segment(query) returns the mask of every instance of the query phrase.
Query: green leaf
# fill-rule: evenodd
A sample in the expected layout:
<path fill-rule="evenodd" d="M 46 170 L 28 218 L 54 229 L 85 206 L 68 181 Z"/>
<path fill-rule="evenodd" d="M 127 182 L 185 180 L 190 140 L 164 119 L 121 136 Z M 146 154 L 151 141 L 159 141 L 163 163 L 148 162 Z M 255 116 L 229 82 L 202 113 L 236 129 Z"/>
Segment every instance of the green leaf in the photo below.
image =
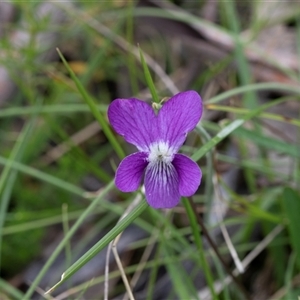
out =
<path fill-rule="evenodd" d="M 297 262 L 300 269 L 300 224 L 299 220 L 300 216 L 300 195 L 294 190 L 288 187 L 284 189 L 282 196 L 283 207 L 284 207 L 288 223 L 288 228 L 291 240 L 291 243 L 293 248 L 297 255 Z"/>

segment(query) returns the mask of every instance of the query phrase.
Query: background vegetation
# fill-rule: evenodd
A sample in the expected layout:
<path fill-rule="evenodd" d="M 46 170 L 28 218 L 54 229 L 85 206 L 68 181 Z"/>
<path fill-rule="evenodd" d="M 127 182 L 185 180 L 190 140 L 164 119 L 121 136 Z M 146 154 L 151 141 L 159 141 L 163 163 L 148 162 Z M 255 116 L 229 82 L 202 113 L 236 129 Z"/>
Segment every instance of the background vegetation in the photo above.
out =
<path fill-rule="evenodd" d="M 22 1 L 0 2 L 0 234 L 0 299 L 103 299 L 108 291 L 109 299 L 234 299 L 296 299 L 300 294 L 300 222 L 300 87 L 300 39 L 299 4 L 294 1 L 198 1 L 114 0 L 110 1 Z M 169 211 L 155 210 L 147 206 L 141 191 L 128 194 L 120 193 L 113 184 L 114 172 L 121 159 L 135 150 L 112 131 L 106 116 L 107 107 L 114 98 L 136 97 L 150 102 L 149 77 L 145 76 L 145 69 L 149 71 L 160 99 L 192 88 L 202 95 L 205 106 L 204 116 L 194 132 L 190 134 L 182 150 L 198 162 L 203 172 L 203 181 L 192 202 L 183 198 L 180 206 Z M 116 247 L 110 245 L 107 258 L 107 245 L 124 230 Z M 138 46 L 143 50 L 145 62 L 142 67 Z M 49 294 L 44 293 L 55 285 Z M 126 287 L 126 277 L 131 288 Z"/>

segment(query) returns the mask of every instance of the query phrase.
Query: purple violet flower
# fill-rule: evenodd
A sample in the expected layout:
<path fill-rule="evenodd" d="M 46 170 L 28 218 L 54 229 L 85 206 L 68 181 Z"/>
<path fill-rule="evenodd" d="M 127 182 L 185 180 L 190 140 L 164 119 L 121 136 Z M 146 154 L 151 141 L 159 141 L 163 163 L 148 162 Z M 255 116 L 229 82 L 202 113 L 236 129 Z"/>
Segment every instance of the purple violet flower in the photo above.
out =
<path fill-rule="evenodd" d="M 156 114 L 153 108 L 145 102 L 134 98 L 126 99 L 116 99 L 110 105 L 108 111 L 108 117 L 111 124 L 116 132 L 124 137 L 126 141 L 136 146 L 139 151 L 128 156 L 122 160 L 116 172 L 115 181 L 116 186 L 123 192 L 131 192 L 137 190 L 144 176 L 145 193 L 148 204 L 154 208 L 172 208 L 178 204 L 181 196 L 190 196 L 194 194 L 200 184 L 202 175 L 200 168 L 195 162 L 185 155 L 176 153 L 183 144 L 186 138 L 188 132 L 194 129 L 199 121 L 202 114 L 202 101 L 199 95 L 194 91 L 185 91 L 177 94 L 169 99 L 159 110 Z"/>

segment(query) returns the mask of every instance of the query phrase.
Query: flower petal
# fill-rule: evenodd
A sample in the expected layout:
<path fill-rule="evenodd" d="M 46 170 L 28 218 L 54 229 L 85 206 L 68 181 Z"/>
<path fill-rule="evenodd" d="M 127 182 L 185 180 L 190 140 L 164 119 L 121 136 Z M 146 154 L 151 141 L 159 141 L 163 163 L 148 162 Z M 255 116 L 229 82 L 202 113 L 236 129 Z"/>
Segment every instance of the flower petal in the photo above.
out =
<path fill-rule="evenodd" d="M 184 142 L 189 131 L 193 130 L 199 121 L 202 114 L 202 102 L 201 98 L 197 92 L 193 91 L 185 91 L 177 94 L 169 99 L 162 107 L 159 111 L 158 116 L 159 136 L 160 140 L 167 142 L 177 151 Z"/>
<path fill-rule="evenodd" d="M 180 154 L 176 154 L 172 162 L 174 166 L 177 171 L 179 179 L 179 192 L 181 196 L 192 196 L 197 190 L 200 184 L 202 175 L 201 169 L 199 167 L 197 163 L 196 163 L 188 157 L 184 155 Z"/>
<path fill-rule="evenodd" d="M 157 127 L 156 124 L 156 116 L 151 106 L 145 102 L 137 99 L 132 98 L 130 99 L 117 99 L 113 101 L 110 105 L 108 109 L 108 115 L 109 121 L 117 133 L 123 136 L 126 141 L 130 143 L 135 145 L 140 151 L 147 151 L 149 146 L 154 140 L 154 135 Z"/>
<path fill-rule="evenodd" d="M 143 173 L 148 163 L 147 158 L 147 154 L 143 152 L 137 152 L 139 153 L 134 153 L 124 158 L 117 169 L 115 179 L 115 183 L 118 188 L 119 189 L 124 192 L 131 192 L 137 190 L 140 184 L 142 179 Z"/>
<path fill-rule="evenodd" d="M 179 203 L 180 198 L 179 189 L 178 191 L 179 180 L 177 172 L 173 165 L 170 163 L 165 163 L 161 161 L 155 163 L 147 165 L 145 176 L 145 191 L 147 202 L 154 208 L 171 208 L 175 206 Z"/>

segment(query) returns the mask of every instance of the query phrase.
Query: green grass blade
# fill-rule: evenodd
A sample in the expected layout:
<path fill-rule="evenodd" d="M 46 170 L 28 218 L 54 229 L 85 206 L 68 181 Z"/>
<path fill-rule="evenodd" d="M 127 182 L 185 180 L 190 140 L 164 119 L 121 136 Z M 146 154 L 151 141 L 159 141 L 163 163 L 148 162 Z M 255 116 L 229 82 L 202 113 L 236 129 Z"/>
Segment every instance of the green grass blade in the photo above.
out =
<path fill-rule="evenodd" d="M 104 133 L 115 150 L 120 159 L 123 159 L 125 156 L 125 154 L 107 123 L 104 117 L 99 111 L 94 101 L 91 97 L 87 92 L 81 83 L 78 79 L 73 71 L 70 67 L 62 54 L 58 48 L 57 50 L 59 55 L 70 75 L 72 79 L 76 85 L 82 97 L 88 105 L 89 106 L 91 111 L 96 119 L 99 123 Z"/>
<path fill-rule="evenodd" d="M 97 243 L 88 251 L 80 258 L 69 268 L 63 273 L 60 281 L 50 289 L 47 293 L 51 293 L 53 290 L 64 282 L 79 270 L 83 266 L 95 256 L 115 238 L 143 212 L 148 206 L 147 202 L 144 200 L 129 214 L 123 219 L 112 229 Z M 69 233 L 73 230 L 71 229 Z"/>
<path fill-rule="evenodd" d="M 140 57 L 143 68 L 144 73 L 147 84 L 152 96 L 153 101 L 157 103 L 159 103 L 160 102 L 157 94 L 156 91 L 152 78 L 150 72 L 146 63 L 141 49 L 139 48 Z"/>
<path fill-rule="evenodd" d="M 28 231 L 44 227 L 47 227 L 52 225 L 59 224 L 61 223 L 62 217 L 61 215 L 58 215 L 46 218 L 42 218 L 37 220 L 25 222 L 18 224 L 5 227 L 3 227 L 2 231 L 2 235 L 9 235 L 21 232 Z M 76 211 L 73 211 L 68 214 L 69 220 L 70 221 L 79 217 L 83 211 L 84 210 L 80 210 Z M 99 214 L 104 211 L 103 207 L 95 210 L 92 214 L 95 215 Z"/>
<path fill-rule="evenodd" d="M 68 206 L 65 202 L 62 206 L 62 221 L 64 236 L 66 236 L 69 231 L 69 221 Z M 71 244 L 69 240 L 66 243 L 65 248 L 66 266 L 64 267 L 68 268 L 71 264 L 72 257 Z"/>
<path fill-rule="evenodd" d="M 293 295 L 293 286 L 292 281 L 293 283 L 293 277 L 297 256 L 295 252 L 292 252 L 289 258 L 287 268 L 285 274 L 285 283 L 286 295 L 287 295 L 285 299 L 295 299 L 295 295 Z M 299 300 L 299 297 L 298 298 Z"/>
<path fill-rule="evenodd" d="M 134 8 L 135 8 L 135 4 L 133 0 L 129 0 L 128 3 L 127 7 L 126 28 L 126 39 L 130 48 L 130 51 L 128 51 L 127 58 L 127 64 L 130 78 L 130 82 L 132 93 L 135 95 L 137 95 L 139 91 L 138 80 L 138 74 L 136 64 L 136 60 L 133 53 L 134 46 L 133 48 L 134 38 L 133 39 L 134 31 L 134 24 L 135 20 L 133 16 Z"/>
<path fill-rule="evenodd" d="M 55 249 L 35 279 L 30 286 L 24 297 L 25 300 L 30 299 L 36 288 L 39 284 L 41 280 L 55 260 L 61 251 L 63 250 L 67 243 L 75 233 L 80 226 L 89 215 L 94 212 L 95 208 L 99 205 L 99 203 L 115 185 L 112 181 L 111 183 L 107 185 L 99 195 L 99 196 L 95 198 L 87 208 L 80 216 L 73 226 L 70 229 L 66 235 L 63 239 Z"/>
<path fill-rule="evenodd" d="M 243 128 L 239 128 L 239 129 L 235 131 L 234 135 L 238 136 L 239 138 L 243 138 L 248 139 L 260 146 L 286 154 L 292 157 L 300 158 L 300 155 L 299 146 L 289 143 L 270 137 L 264 135 L 259 133 L 260 132 L 250 130 Z"/>
<path fill-rule="evenodd" d="M 249 65 L 244 53 L 243 44 L 240 38 L 240 27 L 239 16 L 236 11 L 235 1 L 220 1 L 221 9 L 221 13 L 223 12 L 226 17 L 227 21 L 232 32 L 233 39 L 235 43 L 234 51 L 235 57 L 237 64 L 237 72 L 240 79 L 242 85 L 250 84 L 252 80 Z M 244 94 L 243 101 L 243 105 L 247 108 L 254 109 L 258 106 L 256 96 L 251 90 Z"/>
<path fill-rule="evenodd" d="M 254 204 L 253 204 L 245 199 L 244 197 L 239 195 L 229 188 L 222 179 L 220 179 L 220 183 L 221 183 L 223 187 L 229 195 L 232 200 L 236 201 L 236 203 L 240 203 L 246 207 L 246 211 L 249 216 L 252 216 L 256 218 L 254 219 L 260 219 L 271 222 L 277 224 L 281 222 L 281 218 L 277 215 L 271 212 L 266 211 L 263 209 Z"/>
<path fill-rule="evenodd" d="M 251 112 L 249 111 L 251 110 L 238 107 L 209 104 L 207 107 L 210 110 L 220 111 L 233 113 L 236 114 L 243 114 L 241 115 Z M 277 114 L 274 114 L 266 112 L 261 114 L 261 117 L 264 118 L 277 121 L 283 122 L 294 125 L 300 127 L 300 121 L 299 119 L 291 118 L 286 118 L 285 116 Z M 294 97 L 289 96 L 287 97 L 282 97 L 281 99 L 285 98 L 287 100 L 294 100 Z"/>
<path fill-rule="evenodd" d="M 180 299 L 198 299 L 197 297 L 197 293 L 191 281 L 191 278 L 184 268 L 183 268 L 181 263 L 175 262 L 174 263 L 166 264 L 165 267 L 166 267 L 172 283 L 173 283 L 173 288 L 175 289 L 171 291 L 172 295 L 169 295 L 169 299 L 175 298 L 174 295 L 176 291 L 176 296 Z M 164 243 L 162 247 L 163 247 L 164 257 L 168 257 L 172 256 L 173 252 L 171 248 L 169 247 L 167 243 Z"/>
<path fill-rule="evenodd" d="M 292 246 L 296 254 L 297 258 L 298 268 L 300 268 L 300 224 L 299 220 L 300 210 L 300 195 L 294 190 L 288 187 L 286 188 L 285 188 L 282 195 L 282 199 L 283 207 L 285 211 L 288 223 L 288 230 L 290 235 L 291 243 Z"/>
<path fill-rule="evenodd" d="M 251 83 L 252 79 L 249 65 L 244 53 L 244 49 L 243 44 L 240 37 L 240 23 L 239 16 L 236 11 L 236 1 L 231 1 L 227 2 L 220 2 L 221 13 L 225 16 L 227 22 L 232 32 L 233 40 L 235 44 L 234 51 L 235 60 L 237 63 L 237 73 L 240 80 L 241 85 L 246 85 Z M 250 109 L 254 109 L 258 107 L 258 102 L 254 91 L 248 91 L 243 95 L 242 100 L 243 106 Z M 248 188 L 251 193 L 256 193 L 256 178 L 254 172 L 250 169 L 244 167 L 243 171 Z M 237 142 L 240 152 L 240 154 L 243 159 L 249 157 L 249 150 L 244 140 L 238 140 Z M 254 122 L 254 126 L 257 132 L 262 131 L 258 123 Z M 259 149 L 259 156 L 262 156 L 263 152 Z M 262 160 L 263 163 L 266 160 Z"/>
<path fill-rule="evenodd" d="M 196 161 L 200 159 L 202 157 L 216 145 L 230 134 L 233 132 L 242 125 L 248 120 L 257 116 L 262 112 L 267 109 L 280 103 L 284 101 L 285 100 L 279 100 L 271 103 L 268 103 L 249 113 L 244 116 L 240 119 L 235 120 L 228 125 L 223 128 L 219 133 L 192 155 L 192 159 Z"/>
<path fill-rule="evenodd" d="M 84 104 L 74 104 L 71 103 L 67 104 L 61 104 L 49 105 L 45 105 L 41 107 L 40 108 L 35 106 L 19 107 L 14 107 L 4 108 L 0 110 L 0 118 L 6 118 L 15 116 L 19 116 L 35 114 L 38 112 L 40 114 L 50 114 L 54 113 L 59 114 L 65 114 L 81 112 L 90 112 L 90 109 L 88 105 Z M 107 105 L 100 105 L 99 104 L 95 107 L 101 112 L 106 112 L 107 110 Z"/>
<path fill-rule="evenodd" d="M 211 272 L 208 264 L 204 254 L 205 252 L 202 241 L 200 236 L 200 232 L 198 224 L 196 218 L 195 213 L 192 208 L 189 202 L 185 197 L 182 201 L 184 206 L 191 226 L 192 234 L 193 234 L 195 243 L 197 247 L 202 264 L 203 269 L 207 283 L 211 292 L 212 297 L 214 300 L 218 299 L 216 292 L 214 288 L 214 283 L 213 276 Z"/>
<path fill-rule="evenodd" d="M 207 152 L 206 157 L 206 164 L 207 172 L 206 170 L 205 188 L 205 192 L 206 204 L 207 212 L 204 217 L 207 219 L 209 218 L 211 208 L 213 193 L 213 172 L 214 174 L 213 166 L 213 152 L 212 150 Z M 207 131 L 201 126 L 198 124 L 195 129 L 195 130 L 205 141 L 207 144 L 211 139 L 211 138 Z"/>
<path fill-rule="evenodd" d="M 1 156 L 0 157 L 0 165 L 4 165 L 5 166 L 11 164 L 11 168 L 12 168 L 19 171 L 34 177 L 38 179 L 49 183 L 60 188 L 83 197 L 85 193 L 85 191 L 77 186 L 67 182 L 54 176 L 48 174 L 41 171 L 25 165 L 21 163 L 7 159 Z"/>
<path fill-rule="evenodd" d="M 22 292 L 15 288 L 7 282 L 0 277 L 0 291 L 4 291 L 7 295 L 11 296 L 13 298 L 7 298 L 8 299 L 12 299 L 23 300 L 24 298 L 24 294 Z M 5 299 L 7 299 L 6 298 L 2 298 Z"/>
<path fill-rule="evenodd" d="M 298 87 L 286 84 L 282 84 L 277 82 L 269 82 L 267 83 L 263 83 L 251 84 L 244 86 L 232 89 L 216 96 L 205 102 L 205 104 L 211 104 L 220 102 L 226 99 L 236 95 L 244 93 L 250 91 L 274 90 L 290 92 L 299 95 L 300 93 L 300 88 Z"/>
<path fill-rule="evenodd" d="M 10 157 L 1 174 L 0 183 L 0 195 L 1 199 L 0 206 L 0 270 L 1 268 L 1 261 L 2 239 L 2 231 L 4 223 L 6 218 L 6 214 L 9 204 L 11 194 L 17 175 L 17 170 L 13 169 L 14 160 L 19 160 L 24 152 L 26 145 L 33 127 L 34 119 L 33 119 L 26 125 L 25 125 L 23 130 L 18 137 L 17 141 L 14 146 L 11 152 Z"/>
<path fill-rule="evenodd" d="M 147 296 L 146 300 L 152 300 L 155 289 L 155 284 L 157 280 L 159 263 L 161 261 L 160 259 L 162 247 L 161 243 L 160 245 L 159 243 L 153 259 L 154 265 L 151 269 L 150 272 L 150 274 L 148 278 L 147 289 Z"/>
<path fill-rule="evenodd" d="M 236 166 L 243 167 L 245 166 L 263 174 L 270 175 L 268 176 L 274 175 L 274 172 L 272 168 L 266 168 L 260 164 L 260 163 L 249 160 L 242 160 L 228 156 L 221 154 L 217 154 L 217 159 L 221 161 L 229 163 Z M 290 176 L 289 176 L 285 174 L 278 173 L 277 175 L 279 179 L 287 182 L 290 182 Z M 299 181 L 300 183 L 300 175 L 298 178 L 297 176 L 295 181 Z"/>

